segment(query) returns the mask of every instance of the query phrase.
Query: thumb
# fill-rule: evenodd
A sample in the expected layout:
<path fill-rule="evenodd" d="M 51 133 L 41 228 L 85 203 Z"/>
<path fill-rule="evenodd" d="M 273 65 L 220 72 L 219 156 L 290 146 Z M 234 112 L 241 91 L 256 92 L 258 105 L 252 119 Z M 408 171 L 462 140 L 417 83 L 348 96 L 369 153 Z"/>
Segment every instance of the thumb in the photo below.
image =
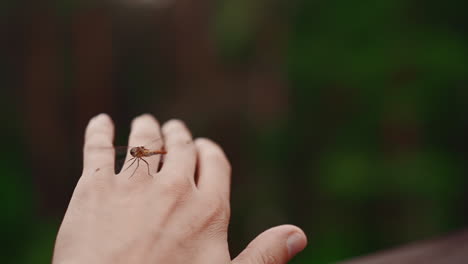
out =
<path fill-rule="evenodd" d="M 307 239 L 303 231 L 297 227 L 290 225 L 282 225 L 269 229 L 258 236 L 248 245 L 246 249 L 242 252 L 233 260 L 233 264 L 285 264 L 295 255 L 304 249 L 307 243 Z"/>

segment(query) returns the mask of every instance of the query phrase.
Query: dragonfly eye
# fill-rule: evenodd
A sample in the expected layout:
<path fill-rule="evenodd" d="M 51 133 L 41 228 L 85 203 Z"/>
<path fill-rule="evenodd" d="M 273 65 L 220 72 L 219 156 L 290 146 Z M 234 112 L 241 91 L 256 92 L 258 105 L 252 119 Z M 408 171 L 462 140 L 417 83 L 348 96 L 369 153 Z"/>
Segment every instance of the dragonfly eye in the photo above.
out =
<path fill-rule="evenodd" d="M 134 157 L 136 156 L 138 151 L 137 148 L 133 148 L 130 150 L 130 154 Z"/>

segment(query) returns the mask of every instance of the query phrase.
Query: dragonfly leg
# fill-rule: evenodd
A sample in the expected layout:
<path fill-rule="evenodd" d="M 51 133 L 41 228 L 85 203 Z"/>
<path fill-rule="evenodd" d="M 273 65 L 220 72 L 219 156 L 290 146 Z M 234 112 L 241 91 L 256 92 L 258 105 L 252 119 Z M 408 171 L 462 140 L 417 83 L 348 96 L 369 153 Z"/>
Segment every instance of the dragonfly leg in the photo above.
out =
<path fill-rule="evenodd" d="M 137 170 L 139 166 L 139 164 L 140 158 L 137 158 L 136 162 L 137 160 L 137 165 L 134 171 L 129 178 L 133 177 L 133 176 Z"/>
<path fill-rule="evenodd" d="M 145 162 L 147 166 L 148 170 L 148 174 L 151 178 L 150 169 L 148 162 L 142 158 L 140 159 Z"/>
<path fill-rule="evenodd" d="M 124 163 L 127 163 L 133 160 L 133 161 L 127 168 L 122 171 L 123 172 L 124 172 L 128 169 L 135 163 L 136 159 L 136 157 L 133 157 L 133 158 L 129 160 L 126 162 Z"/>

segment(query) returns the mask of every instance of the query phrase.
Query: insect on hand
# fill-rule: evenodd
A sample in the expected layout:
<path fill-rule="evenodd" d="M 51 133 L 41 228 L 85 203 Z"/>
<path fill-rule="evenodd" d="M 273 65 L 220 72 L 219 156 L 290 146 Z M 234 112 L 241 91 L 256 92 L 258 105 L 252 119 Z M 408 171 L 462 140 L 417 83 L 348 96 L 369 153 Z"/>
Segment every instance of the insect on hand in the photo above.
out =
<path fill-rule="evenodd" d="M 153 140 L 148 143 L 141 146 L 118 146 L 99 148 L 103 150 L 113 150 L 115 155 L 115 162 L 114 167 L 112 170 L 116 175 L 124 172 L 130 169 L 136 162 L 136 167 L 133 171 L 129 178 L 133 177 L 139 167 L 141 161 L 146 163 L 148 176 L 152 176 L 150 163 L 157 162 L 159 159 L 159 163 L 156 167 L 158 172 L 161 167 L 163 162 L 164 156 L 167 152 L 163 146 L 163 138 L 158 138 Z M 154 160 L 152 156 L 155 156 L 160 155 L 162 156 L 158 159 L 156 156 Z M 98 168 L 96 172 L 100 170 L 105 168 Z M 130 164 L 127 167 L 126 164 Z"/>
<path fill-rule="evenodd" d="M 137 165 L 135 169 L 129 178 L 131 178 L 134 174 L 138 168 L 140 160 L 146 163 L 148 170 L 148 175 L 151 176 L 150 169 L 150 167 L 148 163 L 144 158 L 159 154 L 164 154 L 168 153 L 163 148 L 159 150 L 150 150 L 146 148 L 143 146 L 137 146 L 139 147 L 134 147 L 130 149 L 130 155 L 133 157 L 124 163 L 127 163 L 133 161 L 127 168 L 123 170 L 123 172 L 127 170 L 129 168 L 137 161 Z"/>

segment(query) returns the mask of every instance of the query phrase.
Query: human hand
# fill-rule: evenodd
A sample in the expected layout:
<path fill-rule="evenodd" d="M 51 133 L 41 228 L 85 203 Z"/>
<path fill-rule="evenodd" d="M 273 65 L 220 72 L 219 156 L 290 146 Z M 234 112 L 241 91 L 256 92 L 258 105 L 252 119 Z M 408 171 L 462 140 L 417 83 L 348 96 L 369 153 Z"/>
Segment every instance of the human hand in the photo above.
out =
<path fill-rule="evenodd" d="M 129 178 L 131 170 L 114 175 L 113 130 L 113 123 L 107 115 L 101 114 L 91 120 L 86 130 L 84 152 L 84 170 L 74 192 L 57 237 L 53 260 L 53 264 L 116 264 L 120 263 L 215 264 L 284 264 L 306 246 L 306 238 L 303 232 L 295 226 L 285 225 L 270 229 L 256 237 L 241 254 L 232 261 L 228 250 L 227 235 L 230 212 L 229 194 L 230 190 L 230 165 L 221 148 L 208 139 L 197 139 L 193 141 L 190 132 L 181 121 L 171 120 L 160 129 L 156 120 L 150 115 L 143 115 L 133 121 L 128 145 L 138 146 L 162 135 L 167 152 L 161 170 L 156 173 L 159 162 L 159 155 L 154 155 L 148 160 L 153 177 L 148 176 L 147 167 L 140 165 L 133 177 Z"/>

